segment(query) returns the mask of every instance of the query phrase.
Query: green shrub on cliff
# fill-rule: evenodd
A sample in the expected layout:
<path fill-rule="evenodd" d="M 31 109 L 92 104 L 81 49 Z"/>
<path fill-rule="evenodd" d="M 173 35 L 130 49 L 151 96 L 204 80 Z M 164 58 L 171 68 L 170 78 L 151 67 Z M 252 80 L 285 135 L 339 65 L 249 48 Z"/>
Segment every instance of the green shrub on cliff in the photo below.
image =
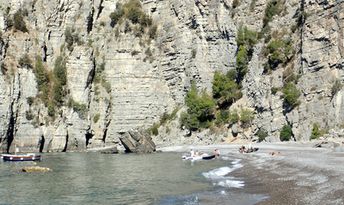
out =
<path fill-rule="evenodd" d="M 241 82 L 246 74 L 248 70 L 249 57 L 248 54 L 246 46 L 239 46 L 239 47 L 236 58 L 236 67 L 238 74 L 238 82 Z"/>
<path fill-rule="evenodd" d="M 261 128 L 257 131 L 256 136 L 258 136 L 258 141 L 261 142 L 265 140 L 265 139 L 268 135 L 268 132 L 263 128 Z"/>
<path fill-rule="evenodd" d="M 98 114 L 95 114 L 93 118 L 93 122 L 96 123 L 99 121 L 100 117 L 100 113 L 96 113 Z"/>
<path fill-rule="evenodd" d="M 254 118 L 254 112 L 251 110 L 243 108 L 242 110 L 241 108 L 240 115 L 240 120 L 242 124 L 242 127 L 246 128 L 247 127 L 251 126 L 251 124 Z"/>
<path fill-rule="evenodd" d="M 78 115 L 81 119 L 85 119 L 87 116 L 88 109 L 86 104 L 79 103 L 75 101 L 71 98 L 72 99 L 69 99 L 68 103 L 68 107 L 72 108 L 74 112 L 78 113 Z"/>
<path fill-rule="evenodd" d="M 72 51 L 74 47 L 72 46 L 76 43 L 77 45 L 81 45 L 85 43 L 80 39 L 80 38 L 78 34 L 75 29 L 76 28 L 73 28 L 67 27 L 64 34 L 65 34 L 65 41 L 67 45 L 66 46 L 69 51 Z"/>
<path fill-rule="evenodd" d="M 232 124 L 238 123 L 240 118 L 237 110 L 234 110 L 230 112 L 229 117 L 229 122 Z"/>
<path fill-rule="evenodd" d="M 286 84 L 283 89 L 283 95 L 285 106 L 286 104 L 289 108 L 293 108 L 300 104 L 300 101 L 298 100 L 301 94 L 301 93 L 297 88 L 293 82 L 290 82 Z"/>
<path fill-rule="evenodd" d="M 263 20 L 263 27 L 266 27 L 276 14 L 277 15 L 278 15 L 283 11 L 284 7 L 283 7 L 285 2 L 283 1 L 285 0 L 270 0 L 267 5 L 265 10 L 265 14 Z"/>
<path fill-rule="evenodd" d="M 236 40 L 238 46 L 246 46 L 249 50 L 252 49 L 257 42 L 258 40 L 258 33 L 254 31 L 249 29 L 246 27 L 241 26 L 238 31 L 237 37 Z"/>
<path fill-rule="evenodd" d="M 66 94 L 64 87 L 65 86 L 67 82 L 66 63 L 63 57 L 59 56 L 56 60 L 53 72 L 55 81 L 53 87 L 53 98 L 56 104 L 56 105 L 61 106 L 63 102 L 63 100 Z"/>
<path fill-rule="evenodd" d="M 223 125 L 229 122 L 229 111 L 225 110 L 221 110 L 216 113 L 216 118 L 215 123 L 218 127 L 219 126 Z"/>
<path fill-rule="evenodd" d="M 325 129 L 321 129 L 319 124 L 318 123 L 314 123 L 313 125 L 310 139 L 317 139 L 322 136 L 328 132 L 329 131 Z"/>
<path fill-rule="evenodd" d="M 150 133 L 155 136 L 159 135 L 159 133 L 158 129 L 160 126 L 160 124 L 158 123 L 154 123 L 150 129 L 149 130 Z"/>
<path fill-rule="evenodd" d="M 120 22 L 122 18 L 125 18 L 129 20 L 134 24 L 140 24 L 140 26 L 144 27 L 148 27 L 152 25 L 152 19 L 143 11 L 141 3 L 139 0 L 129 0 L 128 2 L 122 5 L 121 4 L 117 4 L 116 6 L 116 10 L 110 14 L 110 20 L 111 18 L 110 27 L 114 27 Z"/>
<path fill-rule="evenodd" d="M 266 65 L 265 66 L 265 72 L 269 70 L 273 70 L 277 68 L 279 64 L 285 64 L 292 58 L 294 51 L 292 44 L 293 44 L 290 38 L 286 39 L 285 39 L 277 38 L 279 39 L 274 39 L 270 41 L 270 42 L 267 46 L 265 51 L 265 55 L 268 59 L 268 61 Z"/>
<path fill-rule="evenodd" d="M 218 105 L 222 108 L 229 106 L 236 101 L 242 97 L 242 93 L 241 92 L 240 87 L 235 81 L 235 73 L 234 75 L 232 71 L 230 71 L 225 75 L 217 71 L 216 71 L 214 75 L 212 90 L 213 90 L 213 96 L 217 101 Z"/>
<path fill-rule="evenodd" d="M 67 76 L 66 63 L 65 59 L 61 56 L 58 56 L 56 60 L 55 59 L 54 70 L 54 74 L 56 78 L 62 85 L 66 85 L 67 81 Z"/>
<path fill-rule="evenodd" d="M 289 141 L 291 139 L 292 135 L 292 129 L 290 125 L 284 125 L 282 128 L 281 132 L 280 130 L 280 140 L 283 141 Z"/>
<path fill-rule="evenodd" d="M 237 78 L 237 82 L 241 82 L 246 74 L 248 68 L 248 64 L 252 57 L 254 44 L 255 45 L 256 44 L 258 40 L 258 36 L 257 32 L 250 30 L 246 27 L 241 26 L 238 31 L 236 40 L 238 48 L 237 52 L 236 61 Z"/>
<path fill-rule="evenodd" d="M 182 126 L 184 126 L 187 128 L 191 130 L 197 130 L 201 128 L 208 128 L 211 124 L 212 121 L 214 117 L 215 105 L 215 103 L 211 96 L 210 96 L 204 91 L 200 93 L 198 93 L 197 89 L 195 84 L 192 84 L 190 91 L 187 94 L 185 101 L 188 108 L 186 113 L 182 113 L 180 121 Z"/>
<path fill-rule="evenodd" d="M 151 39 L 156 39 L 158 29 L 157 25 L 153 24 L 153 20 L 150 16 L 146 14 L 142 7 L 140 0 L 130 0 L 123 4 L 117 3 L 115 11 L 110 14 L 110 25 L 113 29 L 117 25 L 119 25 L 125 22 L 124 33 L 132 32 L 136 37 L 141 38 L 145 34 L 146 40 L 145 42 L 149 44 Z M 115 36 L 118 37 L 119 35 L 119 28 L 117 27 L 115 32 Z"/>
<path fill-rule="evenodd" d="M 48 102 L 50 98 L 50 87 L 51 89 L 50 77 L 49 73 L 46 69 L 40 57 L 38 56 L 37 55 L 35 66 L 33 70 L 36 78 L 37 87 L 39 92 L 39 96 L 47 107 L 48 103 Z"/>

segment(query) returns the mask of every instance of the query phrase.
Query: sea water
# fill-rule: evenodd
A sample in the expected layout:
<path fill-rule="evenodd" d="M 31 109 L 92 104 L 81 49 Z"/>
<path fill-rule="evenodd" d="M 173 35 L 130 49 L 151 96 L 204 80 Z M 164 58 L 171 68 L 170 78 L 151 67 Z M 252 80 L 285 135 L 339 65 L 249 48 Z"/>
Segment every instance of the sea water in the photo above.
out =
<path fill-rule="evenodd" d="M 181 160 L 181 153 L 160 153 L 144 155 L 129 154 L 115 155 L 110 155 L 95 153 L 44 153 L 42 162 L 0 162 L 0 204 L 130 204 L 144 205 L 149 204 L 159 205 L 176 204 L 186 205 L 207 204 L 254 204 L 261 200 L 264 196 L 248 194 L 244 193 L 245 183 L 244 179 L 236 179 L 229 174 L 233 171 L 242 168 L 240 160 L 229 158 L 193 162 Z M 20 171 L 22 167 L 34 165 L 48 167 L 54 171 L 44 173 L 24 173 Z"/>

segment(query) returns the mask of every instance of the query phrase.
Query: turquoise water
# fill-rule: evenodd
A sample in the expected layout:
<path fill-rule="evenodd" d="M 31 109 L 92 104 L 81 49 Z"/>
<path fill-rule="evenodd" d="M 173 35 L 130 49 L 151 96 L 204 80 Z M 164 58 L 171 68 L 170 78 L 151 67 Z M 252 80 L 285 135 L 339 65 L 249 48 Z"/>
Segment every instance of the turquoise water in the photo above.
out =
<path fill-rule="evenodd" d="M 177 204 L 227 204 L 228 199 L 236 198 L 241 202 L 240 195 L 231 193 L 230 186 L 234 181 L 229 178 L 223 179 L 222 175 L 229 171 L 232 160 L 216 160 L 193 162 L 181 160 L 181 153 L 159 153 L 147 155 L 137 155 L 133 154 L 121 155 L 107 155 L 96 153 L 56 153 L 52 154 L 44 154 L 42 162 L 37 162 L 37 165 L 50 168 L 54 171 L 47 173 L 25 173 L 19 172 L 23 166 L 33 165 L 33 162 L 0 162 L 0 204 L 135 204 L 139 205 L 152 204 L 156 205 Z"/>
<path fill-rule="evenodd" d="M 210 182 L 202 176 L 202 172 L 208 171 L 214 167 L 222 166 L 228 162 L 217 160 L 195 163 L 181 161 L 181 155 L 177 153 L 160 153 L 148 155 L 107 155 L 95 153 L 58 153 L 54 154 L 44 154 L 42 162 L 37 162 L 37 165 L 51 168 L 54 171 L 47 173 L 20 173 L 21 167 L 34 164 L 31 162 L 19 162 L 15 163 L 3 162 L 0 163 L 0 204 L 154 204 L 158 203 L 162 197 L 184 195 L 206 190 L 213 188 Z"/>

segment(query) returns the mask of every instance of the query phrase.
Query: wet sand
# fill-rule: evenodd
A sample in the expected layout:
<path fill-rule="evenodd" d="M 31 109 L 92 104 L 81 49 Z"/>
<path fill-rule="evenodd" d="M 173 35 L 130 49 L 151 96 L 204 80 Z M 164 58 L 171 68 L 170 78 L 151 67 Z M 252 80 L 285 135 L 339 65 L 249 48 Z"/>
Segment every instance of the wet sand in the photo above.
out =
<path fill-rule="evenodd" d="M 262 205 L 296 204 L 294 205 L 311 204 L 344 204 L 344 152 L 338 152 L 334 149 L 330 148 L 313 148 L 314 143 L 280 143 L 276 144 L 253 144 L 253 146 L 259 148 L 258 152 L 243 154 L 238 153 L 239 144 L 200 146 L 193 146 L 192 148 L 207 152 L 211 152 L 215 147 L 220 149 L 222 156 L 228 155 L 242 160 L 243 167 L 230 174 L 238 178 L 242 177 L 245 182 L 245 189 L 235 191 L 243 191 L 247 193 L 268 195 L 270 197 L 257 204 Z M 178 147 L 173 147 L 161 148 L 162 151 L 174 151 L 185 152 L 189 150 L 192 146 L 182 146 Z"/>

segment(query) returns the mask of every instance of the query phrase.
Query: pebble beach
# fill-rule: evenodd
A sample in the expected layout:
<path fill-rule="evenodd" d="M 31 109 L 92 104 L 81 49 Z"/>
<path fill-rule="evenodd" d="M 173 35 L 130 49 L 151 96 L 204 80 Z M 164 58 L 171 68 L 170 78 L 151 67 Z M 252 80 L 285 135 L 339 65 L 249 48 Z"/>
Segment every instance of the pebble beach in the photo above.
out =
<path fill-rule="evenodd" d="M 324 147 L 314 147 L 315 143 L 306 142 L 304 143 L 298 142 L 296 143 L 278 143 L 272 144 L 268 143 L 252 144 L 260 149 L 256 152 L 240 154 L 238 151 L 240 144 L 217 145 L 201 146 L 179 146 L 158 148 L 164 152 L 186 152 L 191 148 L 206 152 L 210 152 L 216 148 L 220 149 L 222 157 L 231 156 L 240 159 L 243 167 L 230 174 L 235 177 L 245 179 L 245 187 L 244 192 L 252 194 L 261 194 L 269 196 L 257 204 L 264 205 L 293 204 L 344 204 L 344 167 L 344 153 L 341 145 L 334 147 L 330 146 Z"/>

